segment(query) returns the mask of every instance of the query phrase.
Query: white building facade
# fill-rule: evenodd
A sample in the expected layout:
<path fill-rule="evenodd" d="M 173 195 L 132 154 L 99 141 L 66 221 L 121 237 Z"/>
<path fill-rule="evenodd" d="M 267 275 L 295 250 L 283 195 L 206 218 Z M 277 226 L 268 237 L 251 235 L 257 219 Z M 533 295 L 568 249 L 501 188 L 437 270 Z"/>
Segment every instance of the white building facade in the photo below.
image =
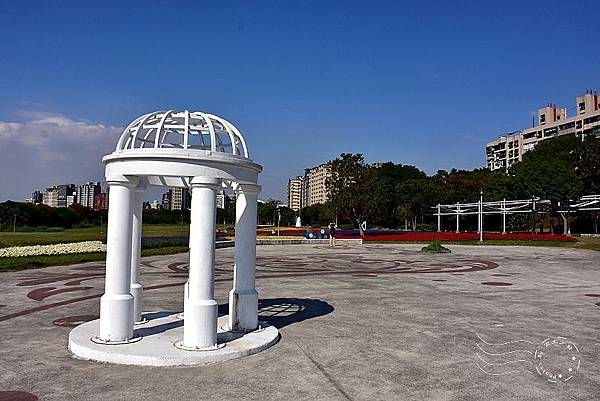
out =
<path fill-rule="evenodd" d="M 600 98 L 596 92 L 588 91 L 584 95 L 578 96 L 575 109 L 577 114 L 571 117 L 567 117 L 567 110 L 552 104 L 538 110 L 536 122 L 533 127 L 503 135 L 486 145 L 486 159 L 487 167 L 492 170 L 502 170 L 507 171 L 510 166 L 523 158 L 523 154 L 533 149 L 538 142 L 558 136 L 569 135 L 575 135 L 583 140 L 588 135 L 600 136 Z"/>

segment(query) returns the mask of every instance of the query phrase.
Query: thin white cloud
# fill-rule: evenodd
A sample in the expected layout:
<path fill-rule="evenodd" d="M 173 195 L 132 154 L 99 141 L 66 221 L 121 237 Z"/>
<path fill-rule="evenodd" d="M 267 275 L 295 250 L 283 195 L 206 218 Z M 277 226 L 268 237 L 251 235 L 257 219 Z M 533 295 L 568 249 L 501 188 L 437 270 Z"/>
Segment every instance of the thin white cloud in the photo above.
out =
<path fill-rule="evenodd" d="M 81 146 L 97 146 L 115 138 L 122 129 L 118 127 L 108 126 L 81 121 L 76 121 L 63 115 L 34 112 L 21 112 L 20 114 L 28 118 L 24 123 L 0 121 L 0 143 L 4 140 L 12 140 L 18 143 L 36 148 L 43 153 L 50 147 L 54 153 L 64 147 L 67 148 L 74 144 Z"/>
<path fill-rule="evenodd" d="M 32 191 L 47 186 L 69 182 L 78 183 L 101 179 L 103 167 L 101 161 L 102 156 L 112 151 L 123 128 L 92 122 L 73 119 L 63 115 L 28 111 L 19 113 L 22 122 L 0 121 L 0 172 L 0 202 L 7 198 L 22 199 Z"/>

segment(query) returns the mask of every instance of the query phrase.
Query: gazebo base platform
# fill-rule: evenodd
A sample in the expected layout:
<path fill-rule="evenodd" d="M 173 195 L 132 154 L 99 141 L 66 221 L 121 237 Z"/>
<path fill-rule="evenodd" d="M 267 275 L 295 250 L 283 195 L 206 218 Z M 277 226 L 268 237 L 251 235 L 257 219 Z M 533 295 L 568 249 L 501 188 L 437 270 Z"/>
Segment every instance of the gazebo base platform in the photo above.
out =
<path fill-rule="evenodd" d="M 99 331 L 99 320 L 90 321 L 74 328 L 69 335 L 69 349 L 76 358 L 119 364 L 147 366 L 166 366 L 199 365 L 224 361 L 242 357 L 260 352 L 275 344 L 279 338 L 279 333 L 276 327 L 260 321 L 260 329 L 250 332 L 237 332 L 227 331 L 227 316 L 218 317 L 218 348 L 210 350 L 187 350 L 175 345 L 183 339 L 183 325 L 184 321 L 178 318 L 178 312 L 153 312 L 144 314 L 144 318 L 148 319 L 147 323 L 135 326 L 135 337 L 141 337 L 141 340 L 123 344 L 100 344 L 91 340 Z"/>

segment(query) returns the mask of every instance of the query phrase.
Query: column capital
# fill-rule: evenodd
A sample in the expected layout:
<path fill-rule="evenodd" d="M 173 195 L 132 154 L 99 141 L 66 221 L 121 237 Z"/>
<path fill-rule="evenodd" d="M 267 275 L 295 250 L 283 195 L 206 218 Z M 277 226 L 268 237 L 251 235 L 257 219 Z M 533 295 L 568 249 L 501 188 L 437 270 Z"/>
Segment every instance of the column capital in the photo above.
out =
<path fill-rule="evenodd" d="M 221 185 L 221 180 L 217 178 L 211 177 L 198 176 L 190 179 L 190 185 L 192 188 L 195 187 L 220 187 Z"/>
<path fill-rule="evenodd" d="M 137 186 L 139 182 L 139 178 L 137 177 L 116 176 L 112 176 L 110 177 L 106 177 L 106 181 L 108 186 L 125 186 L 131 188 L 133 188 Z"/>
<path fill-rule="evenodd" d="M 256 184 L 250 184 L 246 183 L 240 184 L 239 182 L 236 186 L 235 191 L 236 193 L 253 194 L 257 195 L 261 190 L 261 186 Z"/>

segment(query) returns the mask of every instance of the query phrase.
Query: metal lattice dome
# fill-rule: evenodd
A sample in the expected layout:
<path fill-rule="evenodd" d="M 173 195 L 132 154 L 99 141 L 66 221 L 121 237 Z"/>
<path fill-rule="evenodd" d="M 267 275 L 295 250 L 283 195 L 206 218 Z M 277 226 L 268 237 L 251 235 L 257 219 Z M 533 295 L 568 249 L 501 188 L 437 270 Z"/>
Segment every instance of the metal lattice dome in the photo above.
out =
<path fill-rule="evenodd" d="M 248 150 L 243 137 L 236 127 L 225 119 L 208 113 L 184 111 L 176 111 L 171 110 L 153 112 L 139 117 L 132 122 L 122 133 L 116 147 L 116 152 L 132 149 L 181 149 L 186 150 L 191 149 L 225 153 L 242 157 L 249 158 Z"/>

